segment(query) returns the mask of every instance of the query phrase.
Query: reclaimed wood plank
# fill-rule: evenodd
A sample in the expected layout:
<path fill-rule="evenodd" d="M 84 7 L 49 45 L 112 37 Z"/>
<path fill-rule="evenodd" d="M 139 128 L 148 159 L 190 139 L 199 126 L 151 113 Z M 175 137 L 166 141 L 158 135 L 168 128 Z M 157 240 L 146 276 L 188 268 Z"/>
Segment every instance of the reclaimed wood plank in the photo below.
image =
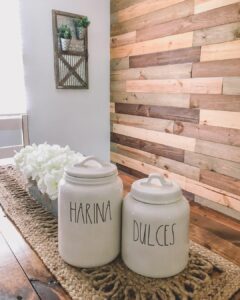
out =
<path fill-rule="evenodd" d="M 141 68 L 151 66 L 159 66 L 177 64 L 190 63 L 195 62 L 199 62 L 200 60 L 201 48 L 199 47 L 192 47 L 190 48 L 174 50 L 170 51 L 160 52 L 149 54 L 133 56 L 130 56 L 129 60 L 129 64 L 130 68 Z"/>
<path fill-rule="evenodd" d="M 122 92 L 126 91 L 126 81 L 111 81 L 110 86 L 111 93 L 112 92 Z"/>
<path fill-rule="evenodd" d="M 240 95 L 240 77 L 227 77 L 223 79 L 223 94 L 228 95 Z M 239 47 L 239 51 L 240 53 L 240 49 Z"/>
<path fill-rule="evenodd" d="M 224 190 L 234 194 L 240 195 L 240 180 L 236 178 L 224 175 L 211 171 L 204 169 L 206 170 L 202 169 L 200 175 L 200 181 L 207 184 Z"/>
<path fill-rule="evenodd" d="M 238 129 L 240 129 L 240 112 L 216 111 L 218 110 L 207 110 L 201 109 L 200 112 L 200 118 L 199 123 L 204 125 L 208 125 L 222 127 Z"/>
<path fill-rule="evenodd" d="M 214 77 L 210 78 L 198 78 L 184 79 L 152 80 L 128 80 L 126 83 L 126 92 L 138 92 L 169 93 L 179 93 L 214 94 L 221 94 L 222 88 L 223 79 L 219 77 Z"/>
<path fill-rule="evenodd" d="M 240 59 L 230 59 L 228 60 L 222 60 L 203 62 L 195 63 L 193 64 L 192 73 L 192 77 L 205 77 L 230 76 L 240 76 Z"/>
<path fill-rule="evenodd" d="M 115 113 L 115 103 L 110 103 L 110 113 Z"/>
<path fill-rule="evenodd" d="M 206 155 L 195 153 L 189 151 L 185 151 L 184 157 L 184 161 L 185 163 L 193 166 L 198 167 L 201 169 L 207 170 L 219 173 L 224 175 L 233 177 L 239 179 L 240 179 L 240 164 L 238 163 Z"/>
<path fill-rule="evenodd" d="M 130 32 L 115 36 L 112 36 L 110 40 L 110 46 L 111 48 L 118 47 L 124 45 L 131 44 L 136 42 L 136 31 L 131 31 L 133 32 Z"/>
<path fill-rule="evenodd" d="M 159 173 L 168 178 L 172 180 L 176 180 L 181 187 L 185 190 L 195 194 L 203 197 L 214 202 L 216 202 L 239 211 L 240 211 L 240 196 L 236 195 L 230 193 L 194 180 L 175 173 L 169 172 L 155 166 L 150 165 L 146 163 L 140 162 L 134 159 L 112 152 L 111 157 L 112 161 L 136 170 L 145 174 L 155 173 L 153 172 Z"/>
<path fill-rule="evenodd" d="M 129 126 L 118 124 L 113 124 L 113 132 L 119 134 L 125 135 L 131 137 L 147 141 L 152 142 L 185 150 L 194 151 L 196 143 L 196 141 L 194 138 L 184 137 L 167 133 L 166 132 L 162 132 L 150 130 Z"/>
<path fill-rule="evenodd" d="M 194 31 L 193 38 L 193 46 L 200 46 L 212 44 L 216 44 L 229 41 L 232 41 L 238 38 L 236 36 L 236 31 L 238 30 L 240 26 L 240 22 L 236 22 L 234 23 L 226 24 L 213 27 L 209 28 L 202 29 L 200 30 Z"/>
<path fill-rule="evenodd" d="M 129 57 L 125 57 L 123 58 L 111 59 L 110 62 L 110 66 L 111 70 L 121 70 L 128 69 L 129 67 Z"/>
<path fill-rule="evenodd" d="M 111 151 L 137 160 L 138 161 L 146 163 L 169 171 L 169 172 L 173 172 L 177 174 L 183 175 L 189 178 L 196 179 L 194 180 L 199 180 L 200 176 L 200 172 L 199 168 L 187 165 L 181 162 L 176 161 L 171 159 L 159 156 L 155 155 L 157 154 L 152 154 L 145 151 L 119 144 L 113 143 L 111 143 Z"/>
<path fill-rule="evenodd" d="M 137 30 L 137 41 L 141 42 L 140 41 L 158 38 L 182 33 L 192 31 L 194 31 L 207 28 L 216 27 L 216 26 L 240 21 L 240 17 L 238 12 L 240 7 L 238 2 L 237 4 L 230 5 L 226 7 L 219 8 L 195 15 L 191 15 L 183 18 L 176 18 L 166 23 L 162 24 L 157 24 Z M 216 18 L 215 16 L 219 16 Z"/>
<path fill-rule="evenodd" d="M 0 292 L 0 298 L 3 299 L 13 300 L 18 299 L 28 299 L 35 300 L 40 299 L 30 283 L 24 272 L 16 259 L 1 233 L 0 234 Z"/>
<path fill-rule="evenodd" d="M 113 13 L 120 10 L 124 9 L 137 3 L 141 1 L 145 1 L 143 0 L 111 0 L 110 3 L 111 13 Z"/>
<path fill-rule="evenodd" d="M 197 124 L 196 124 L 185 122 L 180 122 L 178 121 L 174 123 L 173 133 L 177 135 L 180 135 L 208 141 L 235 146 L 240 146 L 240 130 L 229 128 L 220 127 Z"/>
<path fill-rule="evenodd" d="M 192 94 L 190 100 L 190 107 L 192 108 L 207 109 L 211 110 L 232 111 L 239 112 L 240 110 L 240 96 L 230 95 L 210 95 L 204 94 Z"/>
<path fill-rule="evenodd" d="M 132 68 L 125 70 L 113 70 L 111 73 L 111 80 L 135 80 L 162 79 L 183 78 L 189 78 L 191 77 L 192 65 L 191 63 L 186 63 L 184 64 L 169 65 L 161 66 L 157 66 L 142 68 Z"/>
<path fill-rule="evenodd" d="M 132 93 L 115 92 L 111 93 L 111 102 L 119 103 L 134 104 L 151 105 L 155 105 L 172 107 L 182 107 L 189 108 L 190 106 L 190 95 L 188 94 L 168 94 L 146 93 Z"/>
<path fill-rule="evenodd" d="M 118 113 L 132 115 L 143 116 L 147 117 L 164 119 L 178 121 L 184 121 L 194 123 L 199 123 L 199 110 L 195 109 L 182 108 L 172 107 L 163 107 L 159 106 L 143 105 L 132 104 L 116 103 L 115 106 L 115 111 Z"/>
<path fill-rule="evenodd" d="M 200 61 L 213 61 L 218 60 L 235 59 L 240 58 L 240 40 L 236 40 L 234 41 L 221 43 L 219 44 L 214 44 L 210 45 L 202 46 L 201 50 L 201 54 Z"/>
<path fill-rule="evenodd" d="M 196 143 L 195 152 L 198 153 L 216 157 L 217 158 L 219 158 L 235 162 L 240 163 L 240 154 L 239 147 L 227 145 L 200 140 L 197 140 Z"/>
<path fill-rule="evenodd" d="M 128 20 L 124 22 L 111 24 L 111 35 L 113 36 L 136 30 L 156 24 L 168 22 L 168 21 L 188 16 L 193 14 L 194 8 L 194 0 L 186 0 L 175 5 L 162 9 L 153 11 L 153 12 Z"/>
<path fill-rule="evenodd" d="M 188 32 L 182 34 L 170 36 L 152 40 L 135 43 L 114 48 L 111 49 L 111 57 L 112 59 L 124 57 L 134 55 L 139 55 L 158 52 L 163 51 L 167 51 L 177 49 L 188 48 L 192 46 L 193 36 L 193 32 Z"/>
<path fill-rule="evenodd" d="M 176 148 L 169 146 L 163 145 L 156 143 L 143 140 L 119 134 L 113 133 L 112 131 L 111 136 L 111 141 L 120 144 L 145 151 L 162 157 L 166 157 L 172 159 L 176 161 L 183 162 L 184 160 L 184 152 L 182 149 Z"/>
<path fill-rule="evenodd" d="M 158 1 L 154 0 L 147 0 L 143 1 L 140 1 L 135 4 L 123 9 L 116 12 L 111 15 L 112 23 L 120 23 L 149 13 L 171 6 L 180 2 L 182 2 L 185 0 L 162 0 Z"/>
<path fill-rule="evenodd" d="M 132 115 L 115 113 L 111 113 L 111 121 L 115 123 L 120 124 L 137 127 L 154 130 L 159 131 L 167 132 L 169 133 L 173 133 L 173 131 L 174 121 L 161 119 L 147 117 L 137 116 Z"/>
<path fill-rule="evenodd" d="M 238 0 L 195 0 L 194 14 L 196 14 L 204 12 L 210 10 L 212 10 L 216 8 L 229 5 L 234 3 L 238 3 L 240 1 Z"/>

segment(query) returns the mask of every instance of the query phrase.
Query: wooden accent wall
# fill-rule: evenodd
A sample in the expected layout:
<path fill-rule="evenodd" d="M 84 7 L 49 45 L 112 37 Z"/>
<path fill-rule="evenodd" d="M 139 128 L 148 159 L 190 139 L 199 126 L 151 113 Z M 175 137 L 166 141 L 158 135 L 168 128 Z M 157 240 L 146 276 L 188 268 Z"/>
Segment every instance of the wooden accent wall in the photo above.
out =
<path fill-rule="evenodd" d="M 240 1 L 225 0 L 111 0 L 111 160 L 129 171 L 135 171 L 143 173 L 158 172 L 177 181 L 192 199 L 222 208 L 227 213 L 240 212 L 240 38 Z"/>

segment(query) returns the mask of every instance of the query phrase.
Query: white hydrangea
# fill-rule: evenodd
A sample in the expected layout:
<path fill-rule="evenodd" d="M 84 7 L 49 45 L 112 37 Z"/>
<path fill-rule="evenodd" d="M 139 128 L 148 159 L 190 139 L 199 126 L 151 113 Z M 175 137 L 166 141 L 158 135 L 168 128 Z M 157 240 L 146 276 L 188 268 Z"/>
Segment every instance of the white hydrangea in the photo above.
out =
<path fill-rule="evenodd" d="M 60 145 L 50 145 L 45 143 L 38 145 L 34 144 L 30 146 L 27 146 L 17 153 L 14 158 L 16 166 L 24 175 L 26 178 L 31 179 L 36 181 L 39 189 L 42 193 L 46 193 L 50 199 L 55 200 L 58 194 L 58 184 L 63 175 L 64 169 L 67 166 L 71 166 L 79 162 L 83 159 L 83 155 L 70 150 L 69 146 L 63 147 L 58 146 Z"/>

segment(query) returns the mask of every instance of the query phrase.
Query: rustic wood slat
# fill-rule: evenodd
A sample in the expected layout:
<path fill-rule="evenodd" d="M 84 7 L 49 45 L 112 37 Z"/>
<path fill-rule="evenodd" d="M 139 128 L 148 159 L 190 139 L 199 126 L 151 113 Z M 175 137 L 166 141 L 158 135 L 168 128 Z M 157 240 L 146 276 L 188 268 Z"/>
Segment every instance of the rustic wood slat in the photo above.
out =
<path fill-rule="evenodd" d="M 221 94 L 222 88 L 223 79 L 219 77 L 213 78 L 197 78 L 183 79 L 153 80 L 130 80 L 126 82 L 126 92 L 143 92 L 166 93 L 182 93 L 217 94 Z"/>
<path fill-rule="evenodd" d="M 226 24 L 200 30 L 194 31 L 193 38 L 193 46 L 201 46 L 211 44 L 215 44 L 230 41 L 232 41 L 236 39 L 236 32 L 239 28 L 240 26 L 240 22 L 238 22 L 234 23 Z"/>
<path fill-rule="evenodd" d="M 150 27 L 146 27 L 142 29 L 137 31 L 137 41 L 141 41 L 163 37 L 182 33 L 192 31 L 194 31 L 219 25 L 231 23 L 235 22 L 240 21 L 240 17 L 238 13 L 239 8 L 240 8 L 239 4 L 235 4 L 222 8 L 220 8 L 195 15 L 191 15 L 184 18 L 177 18 L 169 22 L 162 24 L 158 24 Z M 215 16 L 219 16 L 216 18 Z"/>
<path fill-rule="evenodd" d="M 212 171 L 206 170 L 201 170 L 200 177 L 200 181 L 207 184 L 215 187 L 220 188 L 234 194 L 240 195 L 240 180 L 233 177 L 228 176 L 217 173 Z"/>
<path fill-rule="evenodd" d="M 160 66 L 164 65 L 181 64 L 186 63 L 199 62 L 200 60 L 201 48 L 199 47 L 193 47 L 195 48 L 190 47 L 192 48 L 181 49 L 169 51 L 155 53 L 135 56 L 130 56 L 129 61 L 130 68 L 135 68 L 153 66 Z"/>
<path fill-rule="evenodd" d="M 172 180 L 176 180 L 181 187 L 185 190 L 210 200 L 221 204 L 234 209 L 240 212 L 240 196 L 230 193 L 214 187 L 212 187 L 201 182 L 196 181 L 178 174 L 176 174 L 148 164 L 143 162 L 140 162 L 134 159 L 112 152 L 111 157 L 112 161 L 126 166 L 130 168 L 134 169 L 145 174 L 148 174 L 156 172 L 162 174 Z"/>
<path fill-rule="evenodd" d="M 129 67 L 129 57 L 123 57 L 125 58 L 111 59 L 110 64 L 111 70 L 121 70 L 128 69 Z"/>
<path fill-rule="evenodd" d="M 120 23 L 128 20 L 134 18 L 150 13 L 154 11 L 162 9 L 184 1 L 185 0 L 163 0 L 159 1 L 153 0 L 144 0 L 146 1 L 141 1 L 124 9 L 120 10 L 116 12 L 111 15 L 112 23 Z"/>
<path fill-rule="evenodd" d="M 111 0 L 110 3 L 111 13 L 113 13 L 120 10 L 124 9 L 137 3 L 141 1 L 145 1 L 143 0 Z"/>
<path fill-rule="evenodd" d="M 114 69 L 111 73 L 111 80 L 141 80 L 146 79 L 144 80 L 151 79 L 162 79 L 183 78 L 189 78 L 191 77 L 192 65 L 191 63 L 188 63 L 184 64 L 169 65 L 161 66 L 157 66 L 142 68 L 132 68 L 125 70 L 118 70 L 114 71 Z"/>
<path fill-rule="evenodd" d="M 196 141 L 194 138 L 184 137 L 167 133 L 140 128 L 129 126 L 118 124 L 113 124 L 113 132 L 119 134 L 125 135 L 131 137 L 152 142 L 185 150 L 194 151 L 196 143 Z"/>
<path fill-rule="evenodd" d="M 136 31 L 132 31 L 121 35 L 113 36 L 111 38 L 111 45 L 110 43 L 111 48 L 118 47 L 124 45 L 131 44 L 136 42 Z"/>
<path fill-rule="evenodd" d="M 229 5 L 234 3 L 238 3 L 240 1 L 238 0 L 195 0 L 195 4 L 194 13 L 197 14 L 205 11 L 212 10 L 216 8 Z"/>
<path fill-rule="evenodd" d="M 214 61 L 195 63 L 193 64 L 192 73 L 192 77 L 207 77 L 228 76 L 240 76 L 240 59 L 230 59 L 228 60 Z"/>
<path fill-rule="evenodd" d="M 199 123 L 201 124 L 214 126 L 232 128 L 236 129 L 240 129 L 240 112 L 229 112 L 225 111 L 209 110 L 205 110 L 201 109 L 200 112 L 200 118 Z"/>
<path fill-rule="evenodd" d="M 185 122 L 179 122 L 179 121 L 174 123 L 173 133 L 177 135 L 180 135 L 208 141 L 236 146 L 240 146 L 240 130 L 229 128 L 220 127 L 197 124 L 196 124 Z"/>
<path fill-rule="evenodd" d="M 112 59 L 124 57 L 132 55 L 139 55 L 158 52 L 163 51 L 167 51 L 171 50 L 184 48 L 188 48 L 192 46 L 193 36 L 193 32 L 189 32 L 185 33 L 168 37 L 165 37 L 157 39 L 135 43 L 128 45 L 120 46 L 115 48 L 111 48 L 111 57 Z"/>
<path fill-rule="evenodd" d="M 199 180 L 200 176 L 200 172 L 199 168 L 187 165 L 181 162 L 178 162 L 174 160 L 167 158 L 159 156 L 137 149 L 122 145 L 121 144 L 111 143 L 111 151 L 120 154 L 137 160 L 166 170 L 170 172 L 174 172 L 174 173 L 182 175 L 192 179 Z"/>
<path fill-rule="evenodd" d="M 115 111 L 118 113 L 132 115 L 143 116 L 147 117 L 165 119 L 169 120 L 184 121 L 188 122 L 197 123 L 199 122 L 199 110 L 195 109 L 180 108 L 174 107 L 163 107 L 159 106 L 141 105 L 132 104 L 116 103 L 115 106 Z"/>
<path fill-rule="evenodd" d="M 223 94 L 230 95 L 240 95 L 240 77 L 227 77 L 223 79 Z M 239 47 L 239 51 L 240 53 L 240 49 Z"/>
<path fill-rule="evenodd" d="M 240 40 L 236 40 L 236 41 L 227 42 L 216 44 L 202 46 L 201 50 L 201 54 L 200 61 L 213 61 L 218 60 L 235 59 L 240 58 Z"/>
<path fill-rule="evenodd" d="M 186 0 L 175 5 L 162 9 L 153 11 L 152 13 L 149 13 L 124 22 L 112 24 L 111 27 L 111 35 L 113 36 L 137 30 L 146 27 L 161 23 L 164 23 L 176 19 L 188 16 L 193 14 L 194 8 L 194 0 Z"/>
<path fill-rule="evenodd" d="M 111 115 L 111 121 L 115 123 L 120 124 L 137 127 L 154 130 L 159 131 L 167 132 L 169 133 L 173 133 L 173 130 L 174 122 L 170 120 L 159 119 L 147 117 L 137 116 L 125 114 L 113 113 Z"/>
<path fill-rule="evenodd" d="M 239 179 L 240 179 L 240 164 L 235 162 L 229 161 L 206 155 L 185 151 L 184 157 L 184 161 L 185 163 L 193 166 L 198 167 L 201 169 L 207 170 L 219 173 L 224 175 L 233 177 Z"/>
<path fill-rule="evenodd" d="M 110 103 L 110 113 L 115 113 L 115 103 Z"/>
<path fill-rule="evenodd" d="M 0 159 L 2 158 L 6 158 L 13 157 L 15 155 L 15 151 L 19 151 L 21 150 L 23 146 L 21 145 L 13 145 L 15 146 L 0 147 Z"/>
<path fill-rule="evenodd" d="M 1 233 L 0 234 L 0 292 L 0 299 L 7 299 L 11 300 L 18 299 L 28 299 L 35 300 L 40 299 L 30 283 L 24 272 L 16 259 Z"/>
<path fill-rule="evenodd" d="M 239 147 L 233 146 L 210 142 L 209 141 L 197 140 L 196 143 L 195 152 L 198 153 L 216 157 L 219 158 L 235 162 L 240 163 L 240 152 Z"/>
<path fill-rule="evenodd" d="M 111 92 L 122 92 L 126 91 L 126 81 L 111 81 L 110 88 Z"/>
<path fill-rule="evenodd" d="M 181 149 L 168 146 L 155 143 L 123 135 L 114 133 L 112 131 L 111 136 L 111 141 L 120 144 L 145 151 L 159 156 L 166 157 L 172 159 L 176 161 L 183 162 L 184 160 L 184 151 Z"/>
<path fill-rule="evenodd" d="M 189 108 L 190 106 L 190 95 L 186 94 L 168 94 L 146 93 L 132 93 L 115 92 L 111 93 L 111 102 L 120 103 L 132 104 L 153 105 L 165 106 L 174 107 L 180 107 Z"/>
<path fill-rule="evenodd" d="M 234 111 L 240 111 L 240 96 L 230 95 L 218 95 L 196 94 L 192 94 L 190 100 L 190 107 L 193 108 L 207 109 L 211 110 Z"/>

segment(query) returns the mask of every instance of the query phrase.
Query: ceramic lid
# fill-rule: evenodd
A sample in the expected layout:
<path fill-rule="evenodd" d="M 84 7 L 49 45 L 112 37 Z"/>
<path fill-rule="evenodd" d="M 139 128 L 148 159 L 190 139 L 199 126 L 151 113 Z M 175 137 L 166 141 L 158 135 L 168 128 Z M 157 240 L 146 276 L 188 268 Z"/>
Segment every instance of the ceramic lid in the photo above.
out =
<path fill-rule="evenodd" d="M 133 198 L 142 202 L 154 204 L 166 204 L 176 202 L 182 198 L 182 192 L 180 187 L 177 183 L 167 180 L 166 180 L 164 176 L 156 173 L 152 173 L 154 174 L 150 174 L 148 178 L 141 179 L 136 181 L 132 185 L 131 190 L 131 194 Z"/>
<path fill-rule="evenodd" d="M 74 165 L 75 166 L 67 167 L 65 168 L 65 172 L 70 176 L 80 178 L 99 178 L 113 176 L 111 175 L 117 174 L 117 168 L 114 164 L 102 162 L 101 160 L 93 156 L 89 156 L 85 158 L 81 161 L 81 162 Z"/>

